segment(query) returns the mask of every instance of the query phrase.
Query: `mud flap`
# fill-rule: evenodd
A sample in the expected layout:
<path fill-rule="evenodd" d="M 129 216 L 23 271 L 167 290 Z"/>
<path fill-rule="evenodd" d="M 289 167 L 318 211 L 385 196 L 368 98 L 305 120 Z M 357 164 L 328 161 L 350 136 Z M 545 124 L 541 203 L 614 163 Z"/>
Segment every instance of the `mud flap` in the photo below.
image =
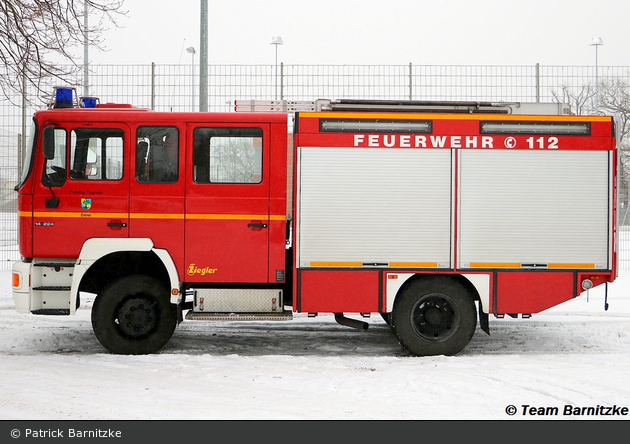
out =
<path fill-rule="evenodd" d="M 478 306 L 479 320 L 481 329 L 487 334 L 490 335 L 489 324 L 489 318 L 488 314 L 483 312 L 481 302 L 479 302 Z"/>

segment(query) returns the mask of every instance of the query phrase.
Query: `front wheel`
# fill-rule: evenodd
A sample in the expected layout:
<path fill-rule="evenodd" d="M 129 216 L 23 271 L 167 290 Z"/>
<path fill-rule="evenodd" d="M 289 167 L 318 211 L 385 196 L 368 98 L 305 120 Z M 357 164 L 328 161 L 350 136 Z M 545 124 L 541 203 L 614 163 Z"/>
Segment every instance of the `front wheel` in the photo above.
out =
<path fill-rule="evenodd" d="M 437 276 L 431 276 L 418 279 L 410 283 L 406 287 L 396 301 L 392 314 L 392 326 L 401 345 L 412 354 L 418 356 L 443 355 L 452 355 L 456 354 L 466 347 L 473 335 L 476 327 L 476 310 L 473 299 L 465 288 L 452 278 Z"/>
<path fill-rule="evenodd" d="M 176 306 L 170 303 L 168 290 L 157 280 L 148 276 L 134 275 L 117 280 L 96 297 L 92 309 L 92 324 L 95 335 L 102 345 L 110 351 L 119 354 L 143 354 L 152 353 L 163 347 L 171 337 L 177 324 L 177 313 Z"/>

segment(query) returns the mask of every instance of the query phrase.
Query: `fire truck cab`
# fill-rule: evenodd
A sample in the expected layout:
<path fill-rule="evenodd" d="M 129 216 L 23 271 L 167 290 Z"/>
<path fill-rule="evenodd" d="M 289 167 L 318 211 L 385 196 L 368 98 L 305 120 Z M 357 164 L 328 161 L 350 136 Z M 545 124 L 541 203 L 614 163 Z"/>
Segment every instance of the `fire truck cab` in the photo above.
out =
<path fill-rule="evenodd" d="M 44 315 L 74 315 L 84 293 L 96 295 L 91 314 L 94 332 L 103 346 L 115 353 L 152 353 L 166 345 L 178 323 L 187 320 L 291 320 L 293 312 L 333 313 L 340 324 L 367 329 L 367 323 L 345 317 L 344 313 L 379 314 L 392 328 L 402 346 L 413 355 L 456 354 L 467 345 L 478 325 L 488 332 L 488 316 L 529 316 L 565 301 L 594 286 L 613 281 L 616 276 L 616 186 L 618 162 L 613 118 L 602 116 L 570 116 L 562 104 L 545 104 L 544 113 L 534 114 L 534 104 L 319 101 L 308 110 L 295 112 L 292 135 L 288 133 L 287 113 L 253 111 L 224 113 L 155 112 L 126 105 L 92 103 L 93 107 L 79 106 L 61 90 L 51 108 L 35 113 L 18 194 L 21 261 L 13 265 L 13 291 L 17 312 Z"/>

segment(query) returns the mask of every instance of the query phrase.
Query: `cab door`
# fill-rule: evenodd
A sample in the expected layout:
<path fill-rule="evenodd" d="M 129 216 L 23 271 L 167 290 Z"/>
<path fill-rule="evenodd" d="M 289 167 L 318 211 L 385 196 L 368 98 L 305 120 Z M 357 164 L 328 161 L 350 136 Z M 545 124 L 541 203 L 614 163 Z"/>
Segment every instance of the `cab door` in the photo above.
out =
<path fill-rule="evenodd" d="M 269 161 L 269 124 L 250 125 L 210 124 L 188 124 L 187 132 L 188 140 L 192 141 L 191 168 L 187 168 L 185 232 L 185 269 L 187 281 L 226 283 L 268 283 L 269 249 L 269 192 L 270 188 Z"/>
<path fill-rule="evenodd" d="M 129 177 L 124 173 L 129 151 L 128 143 L 128 127 L 120 124 L 101 124 L 97 127 L 84 125 L 54 127 L 54 156 L 45 160 L 37 182 L 33 200 L 33 257 L 46 258 L 77 258 L 86 239 L 93 238 L 120 238 L 128 236 L 129 213 Z"/>
<path fill-rule="evenodd" d="M 131 150 L 134 164 L 134 173 L 130 180 L 130 238 L 150 238 L 156 248 L 167 250 L 180 272 L 180 280 L 182 275 L 184 256 L 184 176 L 183 172 L 184 132 L 171 123 L 166 124 L 139 125 L 134 131 L 135 147 Z"/>

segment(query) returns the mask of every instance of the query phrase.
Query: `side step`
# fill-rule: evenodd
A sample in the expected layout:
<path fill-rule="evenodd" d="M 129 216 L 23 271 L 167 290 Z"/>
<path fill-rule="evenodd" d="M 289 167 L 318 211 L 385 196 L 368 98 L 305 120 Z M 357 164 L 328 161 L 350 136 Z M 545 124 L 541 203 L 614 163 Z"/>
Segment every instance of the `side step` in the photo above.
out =
<path fill-rule="evenodd" d="M 75 264 L 71 262 L 37 262 L 33 264 L 33 266 L 38 267 L 46 267 L 55 269 L 58 273 L 61 269 L 66 268 L 74 268 Z"/>
<path fill-rule="evenodd" d="M 293 313 L 290 311 L 286 311 L 279 313 L 218 313 L 196 312 L 189 310 L 184 319 L 191 320 L 222 321 L 287 321 L 293 319 Z"/>
<path fill-rule="evenodd" d="M 66 316 L 70 315 L 70 310 L 68 309 L 40 309 L 38 310 L 33 310 L 30 312 L 34 315 L 57 315 Z"/>
<path fill-rule="evenodd" d="M 37 287 L 33 287 L 32 290 L 35 291 L 70 291 L 72 287 L 68 286 L 39 286 Z"/>
<path fill-rule="evenodd" d="M 39 315 L 70 315 L 71 311 L 71 297 L 70 293 L 75 264 L 62 259 L 45 259 L 41 262 L 36 262 L 32 264 L 31 275 L 31 296 L 30 309 L 31 313 Z M 80 301 L 77 297 L 76 302 L 77 309 Z"/>

